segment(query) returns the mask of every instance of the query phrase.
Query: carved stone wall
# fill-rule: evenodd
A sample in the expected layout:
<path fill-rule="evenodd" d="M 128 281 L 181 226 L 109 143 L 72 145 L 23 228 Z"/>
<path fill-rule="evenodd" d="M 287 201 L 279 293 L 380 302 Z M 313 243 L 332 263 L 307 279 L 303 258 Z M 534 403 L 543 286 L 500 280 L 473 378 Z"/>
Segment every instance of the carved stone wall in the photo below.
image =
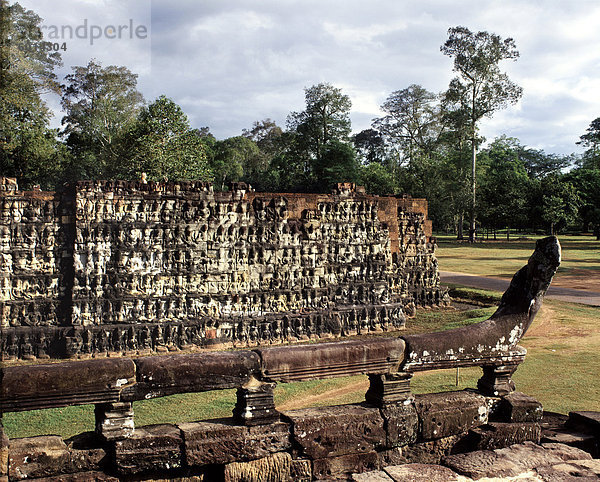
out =
<path fill-rule="evenodd" d="M 214 192 L 211 185 L 199 182 L 177 183 L 105 182 L 81 182 L 59 194 L 0 190 L 0 262 L 2 266 L 0 301 L 2 355 L 7 358 L 86 355 L 92 353 L 162 351 L 219 343 L 258 344 L 387 330 L 403 326 L 407 309 L 412 312 L 415 305 L 431 305 L 445 302 L 439 282 L 425 199 L 369 196 L 353 185 L 342 183 L 332 195 L 255 193 L 243 184 L 232 185 L 229 193 Z"/>

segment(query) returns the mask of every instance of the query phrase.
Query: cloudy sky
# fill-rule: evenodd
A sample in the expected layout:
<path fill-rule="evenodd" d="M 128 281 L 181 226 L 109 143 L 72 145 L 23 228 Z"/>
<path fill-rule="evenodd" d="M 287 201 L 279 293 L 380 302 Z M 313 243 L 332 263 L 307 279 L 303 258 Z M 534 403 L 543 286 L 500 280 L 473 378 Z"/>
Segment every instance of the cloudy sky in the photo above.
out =
<path fill-rule="evenodd" d="M 194 127 L 208 126 L 218 139 L 238 135 L 255 121 L 269 117 L 284 127 L 287 113 L 304 109 L 304 88 L 320 82 L 329 82 L 350 96 L 353 104 L 351 115 L 354 132 L 370 127 L 371 119 L 381 115 L 379 107 L 390 93 L 416 83 L 436 93 L 445 89 L 453 75 L 451 59 L 439 52 L 450 27 L 462 25 L 472 30 L 483 30 L 514 38 L 521 58 L 501 64 L 515 82 L 525 89 L 521 102 L 485 121 L 482 131 L 488 139 L 504 134 L 519 138 L 524 145 L 556 153 L 581 152 L 575 143 L 593 119 L 600 116 L 600 3 L 596 0 L 464 0 L 360 0 L 19 0 L 22 5 L 35 11 L 44 19 L 46 37 L 64 47 L 62 76 L 74 65 L 85 65 L 93 57 L 105 65 L 125 65 L 139 75 L 139 88 L 149 102 L 164 93 L 183 107 Z M 58 99 L 48 99 L 57 114 L 55 125 L 61 120 Z"/>

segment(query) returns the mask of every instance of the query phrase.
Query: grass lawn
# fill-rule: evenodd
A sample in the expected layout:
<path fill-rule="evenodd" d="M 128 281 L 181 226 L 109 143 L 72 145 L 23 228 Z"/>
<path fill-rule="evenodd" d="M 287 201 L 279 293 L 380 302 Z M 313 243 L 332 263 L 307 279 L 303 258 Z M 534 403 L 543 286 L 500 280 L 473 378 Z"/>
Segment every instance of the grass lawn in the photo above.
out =
<path fill-rule="evenodd" d="M 532 327 L 521 343 L 529 350 L 526 361 L 516 372 L 514 378 L 518 389 L 537 398 L 549 410 L 565 413 L 571 410 L 600 410 L 600 359 L 597 355 L 600 350 L 600 308 L 546 300 Z M 158 423 L 173 423 L 200 420 L 230 416 L 235 402 L 235 390 L 226 390 L 195 394 L 182 394 L 134 403 L 136 426 Z M 343 378 L 278 385 L 275 396 L 276 406 L 283 411 L 309 406 L 319 406 L 361 402 L 368 385 L 366 375 Z M 93 405 L 46 410 L 4 414 L 5 431 L 10 438 L 47 434 L 57 434 L 68 437 L 94 428 Z M 486 319 L 495 308 L 480 308 L 462 312 L 453 311 L 421 310 L 416 318 L 408 322 L 409 326 L 402 334 L 448 329 Z M 481 374 L 480 368 L 462 368 L 460 372 L 458 388 L 456 384 L 456 370 L 441 370 L 415 374 L 412 385 L 414 393 L 426 393 L 476 387 L 476 382 Z M 458 289 L 454 294 L 462 298 L 471 297 L 498 301 L 499 294 L 480 290 Z"/>
<path fill-rule="evenodd" d="M 466 242 L 457 242 L 454 236 L 437 236 L 438 242 L 438 249 L 436 253 L 439 263 L 439 269 L 443 271 L 461 272 L 471 274 L 500 277 L 510 279 L 516 271 L 526 263 L 535 246 L 535 241 L 544 236 L 528 236 L 526 240 L 515 237 L 510 242 L 505 240 L 478 242 L 472 245 Z M 600 292 L 600 242 L 592 236 L 581 235 L 579 236 L 558 236 L 562 247 L 562 263 L 552 284 L 571 288 L 590 289 L 596 288 Z"/>

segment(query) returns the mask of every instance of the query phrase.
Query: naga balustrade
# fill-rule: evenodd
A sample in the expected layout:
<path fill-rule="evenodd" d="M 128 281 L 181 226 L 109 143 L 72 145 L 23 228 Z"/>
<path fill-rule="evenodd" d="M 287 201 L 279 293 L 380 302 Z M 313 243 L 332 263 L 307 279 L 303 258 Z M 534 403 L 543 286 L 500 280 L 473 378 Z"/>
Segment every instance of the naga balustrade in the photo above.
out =
<path fill-rule="evenodd" d="M 515 274 L 496 311 L 488 320 L 469 326 L 443 332 L 397 337 L 384 337 L 290 346 L 260 347 L 250 350 L 226 351 L 130 358 L 109 358 L 36 365 L 6 366 L 0 371 L 1 391 L 0 407 L 2 412 L 21 411 L 84 404 L 95 404 L 96 434 L 106 442 L 123 440 L 135 435 L 132 402 L 175 394 L 237 388 L 237 401 L 233 411 L 233 424 L 249 427 L 279 423 L 280 417 L 274 405 L 273 388 L 279 383 L 332 378 L 360 374 L 368 375 L 370 383 L 366 396 L 366 405 L 385 409 L 408 406 L 415 401 L 410 389 L 410 381 L 414 372 L 442 368 L 481 366 L 484 373 L 478 383 L 479 394 L 488 397 L 504 397 L 516 389 L 510 377 L 527 353 L 518 343 L 533 321 L 560 261 L 560 245 L 554 236 L 538 241 L 534 252 L 525 266 Z"/>

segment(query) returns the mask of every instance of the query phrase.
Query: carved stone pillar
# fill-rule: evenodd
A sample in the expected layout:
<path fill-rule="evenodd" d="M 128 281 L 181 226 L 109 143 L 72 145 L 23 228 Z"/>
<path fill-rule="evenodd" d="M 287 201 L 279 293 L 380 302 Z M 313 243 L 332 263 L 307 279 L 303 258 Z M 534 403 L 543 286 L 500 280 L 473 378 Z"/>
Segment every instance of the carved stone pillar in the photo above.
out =
<path fill-rule="evenodd" d="M 367 403 L 378 407 L 410 401 L 414 398 L 410 389 L 410 384 L 413 374 L 408 372 L 400 372 L 391 374 L 375 375 L 369 374 L 370 385 L 368 390 L 365 395 Z"/>
<path fill-rule="evenodd" d="M 515 385 L 511 377 L 516 370 L 519 364 L 514 364 L 512 365 L 502 365 L 498 366 L 490 365 L 485 365 L 482 367 L 483 371 L 483 375 L 478 381 L 477 385 L 478 389 L 482 394 L 490 396 L 504 396 L 514 391 L 515 389 Z"/>
<path fill-rule="evenodd" d="M 233 418 L 237 423 L 248 426 L 268 424 L 279 420 L 279 413 L 275 409 L 273 394 L 276 383 L 265 383 L 252 380 L 247 386 L 237 389 L 237 401 L 233 413 Z"/>
<path fill-rule="evenodd" d="M 134 432 L 134 414 L 131 402 L 117 402 L 115 403 L 104 403 L 95 405 L 96 434 L 106 441 L 120 440 L 131 437 Z"/>

